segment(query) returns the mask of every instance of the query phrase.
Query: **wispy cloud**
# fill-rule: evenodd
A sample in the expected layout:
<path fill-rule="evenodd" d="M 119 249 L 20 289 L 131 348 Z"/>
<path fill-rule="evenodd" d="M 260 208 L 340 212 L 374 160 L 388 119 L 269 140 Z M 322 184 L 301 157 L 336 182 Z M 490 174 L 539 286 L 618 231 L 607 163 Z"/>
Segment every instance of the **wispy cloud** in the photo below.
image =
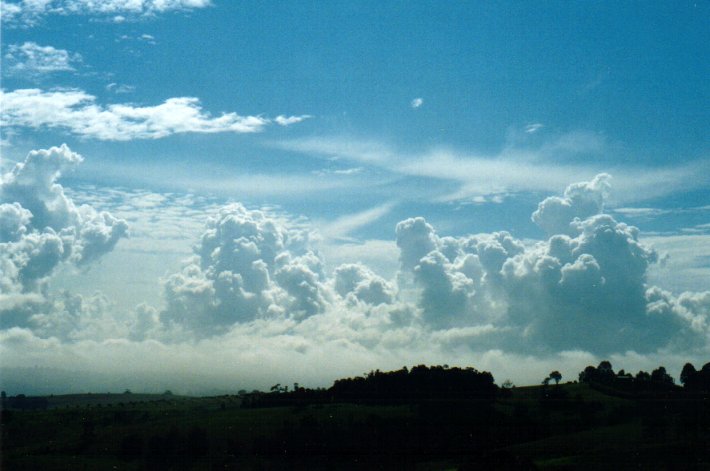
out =
<path fill-rule="evenodd" d="M 269 146 L 289 151 L 293 151 L 319 158 L 351 160 L 364 163 L 383 165 L 397 157 L 395 153 L 385 144 L 373 141 L 334 137 L 316 137 L 284 141 L 269 142 Z"/>
<path fill-rule="evenodd" d="M 53 46 L 42 46 L 34 42 L 26 42 L 22 44 L 15 44 L 9 45 L 5 57 L 7 61 L 7 67 L 6 72 L 15 75 L 23 75 L 34 76 L 59 72 L 75 71 L 75 64 L 82 62 L 82 56 L 76 53 L 71 53 L 66 50 L 54 48 Z"/>
<path fill-rule="evenodd" d="M 539 123 L 532 123 L 534 124 L 530 124 L 525 127 L 525 132 L 529 134 L 531 134 L 535 133 L 544 127 L 543 124 Z"/>
<path fill-rule="evenodd" d="M 326 237 L 336 239 L 341 239 L 345 238 L 354 231 L 373 223 L 380 219 L 391 211 L 396 204 L 392 202 L 389 202 L 357 213 L 344 215 L 331 222 L 321 225 L 321 231 Z"/>
<path fill-rule="evenodd" d="M 675 293 L 686 291 L 705 291 L 710 285 L 710 234 L 687 234 L 685 235 L 668 235 L 646 236 L 643 240 L 658 250 L 663 260 L 662 264 L 652 266 L 648 274 L 648 280 L 650 284 L 656 284 Z"/>
<path fill-rule="evenodd" d="M 131 93 L 135 90 L 134 86 L 112 82 L 105 87 L 107 91 L 112 92 L 118 94 L 124 94 Z"/>
<path fill-rule="evenodd" d="M 202 109 L 198 98 L 190 97 L 170 98 L 156 106 L 138 106 L 131 104 L 114 104 L 103 106 L 96 103 L 96 97 L 78 89 L 45 91 L 38 89 L 22 89 L 0 93 L 3 103 L 1 118 L 4 126 L 17 127 L 66 129 L 71 133 L 82 137 L 102 140 L 119 141 L 138 139 L 155 139 L 182 133 L 252 133 L 261 131 L 270 124 L 278 121 L 258 116 L 242 116 L 233 112 L 214 117 Z M 297 118 L 280 117 L 282 121 L 296 122 Z"/>
<path fill-rule="evenodd" d="M 274 143 L 276 147 L 318 158 L 341 159 L 386 170 L 396 175 L 449 181 L 458 185 L 445 193 L 430 197 L 438 202 L 469 200 L 482 196 L 524 191 L 559 192 L 568 182 L 593 178 L 597 173 L 606 172 L 612 174 L 614 189 L 611 199 L 612 204 L 617 205 L 635 201 L 641 201 L 704 186 L 707 182 L 703 176 L 710 172 L 710 160 L 702 159 L 674 166 L 647 167 L 618 164 L 570 161 L 560 162 L 558 156 L 564 152 L 578 152 L 580 148 L 599 151 L 601 144 L 587 133 L 577 132 L 556 138 L 536 149 L 506 148 L 496 154 L 484 155 L 449 149 L 424 150 L 418 153 L 404 152 L 380 142 L 334 137 L 299 139 Z"/>
<path fill-rule="evenodd" d="M 635 218 L 652 218 L 663 215 L 668 214 L 673 211 L 670 210 L 657 208 L 643 207 L 623 207 L 619 208 L 615 208 L 613 211 L 626 217 Z"/>
<path fill-rule="evenodd" d="M 172 11 L 189 10 L 202 8 L 212 5 L 211 0 L 104 0 L 100 1 L 90 0 L 22 0 L 20 1 L 4 1 L 0 2 L 3 23 L 13 26 L 17 25 L 26 27 L 33 26 L 49 15 L 78 15 L 111 16 L 115 15 L 114 20 L 118 22 L 125 21 L 127 17 L 144 17 Z"/>
<path fill-rule="evenodd" d="M 107 181 L 114 185 L 136 188 L 145 187 L 174 191 L 196 191 L 202 194 L 211 194 L 229 198 L 240 198 L 246 200 L 253 198 L 302 197 L 351 188 L 361 188 L 367 183 L 351 176 L 347 177 L 332 176 L 327 178 L 309 173 L 266 173 L 246 172 L 237 168 L 203 162 L 198 165 L 188 166 L 176 165 L 159 161 L 146 161 L 135 163 L 111 161 L 107 159 L 99 162 L 90 161 L 72 175 L 79 181 Z"/>
<path fill-rule="evenodd" d="M 309 115 L 291 116 L 280 115 L 274 118 L 274 122 L 282 126 L 287 126 L 299 123 L 307 119 L 311 118 L 313 117 Z"/>
<path fill-rule="evenodd" d="M 424 103 L 424 100 L 421 98 L 416 98 L 412 100 L 410 104 L 412 108 L 416 109 L 421 107 Z"/>
<path fill-rule="evenodd" d="M 156 43 L 155 37 L 149 34 L 143 34 L 138 38 L 141 40 L 153 45 L 157 44 Z"/>

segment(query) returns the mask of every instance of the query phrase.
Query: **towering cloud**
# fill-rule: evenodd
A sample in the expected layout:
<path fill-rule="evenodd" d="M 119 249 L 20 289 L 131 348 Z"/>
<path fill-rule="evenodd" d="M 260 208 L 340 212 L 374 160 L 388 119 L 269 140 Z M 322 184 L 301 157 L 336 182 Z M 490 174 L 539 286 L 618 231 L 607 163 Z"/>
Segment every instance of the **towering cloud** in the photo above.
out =
<path fill-rule="evenodd" d="M 542 228 L 548 235 L 561 234 L 574 235 L 577 231 L 570 225 L 576 220 L 584 219 L 602 212 L 604 201 L 607 197 L 610 190 L 610 181 L 611 177 L 607 174 L 599 174 L 592 181 L 576 183 L 567 187 L 563 197 L 548 197 L 538 205 L 538 209 L 532 214 L 532 220 Z"/>
<path fill-rule="evenodd" d="M 235 323 L 256 319 L 286 316 L 300 319 L 322 312 L 326 303 L 322 280 L 322 263 L 310 245 L 310 234 L 304 229 L 289 227 L 276 218 L 261 211 L 250 211 L 238 203 L 223 207 L 215 217 L 209 219 L 199 244 L 195 248 L 195 257 L 182 271 L 169 277 L 165 285 L 168 308 L 161 313 L 161 319 L 168 324 L 186 325 L 202 334 L 212 334 L 224 331 Z"/>
<path fill-rule="evenodd" d="M 507 232 L 441 237 L 423 217 L 405 219 L 394 228 L 401 268 L 394 280 L 386 280 L 361 263 L 349 263 L 328 270 L 318 250 L 318 239 L 304 223 L 269 210 L 253 210 L 236 203 L 227 205 L 208 218 L 190 259 L 163 281 L 165 305 L 157 307 L 140 304 L 130 313 L 116 313 L 104 295 L 82 296 L 66 292 L 49 294 L 48 282 L 59 266 L 88 264 L 109 252 L 126 233 L 126 222 L 87 206 L 77 207 L 57 181 L 62 172 L 80 163 L 82 157 L 63 146 L 32 152 L 3 177 L 0 209 L 0 329 L 12 353 L 12 345 L 43 345 L 50 349 L 97 349 L 97 341 L 130 355 L 131 349 L 159 348 L 164 357 L 187 345 L 201 358 L 213 354 L 200 348 L 223 348 L 240 361 L 288 362 L 296 355 L 306 358 L 335 357 L 342 365 L 358 357 L 363 363 L 395 361 L 399 364 L 463 354 L 509 355 L 542 357 L 576 351 L 582 357 L 709 349 L 710 292 L 674 294 L 646 284 L 646 273 L 659 256 L 639 239 L 639 230 L 602 213 L 609 176 L 568 186 L 563 197 L 550 197 L 541 203 L 533 218 L 554 235 L 538 242 L 520 241 Z"/>
<path fill-rule="evenodd" d="M 106 212 L 99 212 L 89 206 L 76 206 L 57 181 L 63 171 L 70 169 L 83 161 L 81 156 L 64 145 L 30 152 L 24 161 L 16 164 L 10 171 L 0 177 L 0 283 L 1 290 L 0 312 L 5 318 L 16 317 L 20 304 L 18 298 L 37 302 L 47 280 L 61 263 L 66 262 L 79 266 L 88 264 L 113 249 L 118 241 L 127 235 L 128 224 Z M 14 315 L 5 311 L 14 310 Z"/>

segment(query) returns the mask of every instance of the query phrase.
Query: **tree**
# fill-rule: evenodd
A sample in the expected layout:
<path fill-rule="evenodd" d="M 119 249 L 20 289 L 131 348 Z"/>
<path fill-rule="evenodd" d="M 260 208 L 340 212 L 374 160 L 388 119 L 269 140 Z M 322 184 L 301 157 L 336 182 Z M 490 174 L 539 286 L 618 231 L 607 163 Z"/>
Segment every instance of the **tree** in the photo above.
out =
<path fill-rule="evenodd" d="M 597 370 L 600 374 L 602 376 L 606 377 L 613 376 L 614 374 L 612 366 L 610 362 L 606 360 L 604 360 L 598 365 Z"/>
<path fill-rule="evenodd" d="M 579 373 L 579 381 L 589 383 L 596 379 L 597 375 L 597 369 L 591 365 L 586 367 L 583 371 Z"/>
<path fill-rule="evenodd" d="M 562 378 L 562 376 L 559 371 L 555 370 L 556 371 L 552 371 L 549 375 L 549 378 L 555 381 L 556 384 L 560 384 L 559 383 Z"/>
<path fill-rule="evenodd" d="M 651 376 L 646 372 L 641 370 L 636 374 L 635 379 L 638 382 L 648 382 L 651 380 Z"/>
<path fill-rule="evenodd" d="M 673 385 L 674 381 L 672 377 L 667 374 L 665 367 L 661 366 L 660 367 L 652 371 L 651 376 L 651 382 L 664 385 Z"/>
<path fill-rule="evenodd" d="M 684 366 L 680 375 L 680 381 L 684 386 L 688 387 L 693 383 L 693 378 L 697 373 L 695 367 L 690 363 L 686 363 Z"/>

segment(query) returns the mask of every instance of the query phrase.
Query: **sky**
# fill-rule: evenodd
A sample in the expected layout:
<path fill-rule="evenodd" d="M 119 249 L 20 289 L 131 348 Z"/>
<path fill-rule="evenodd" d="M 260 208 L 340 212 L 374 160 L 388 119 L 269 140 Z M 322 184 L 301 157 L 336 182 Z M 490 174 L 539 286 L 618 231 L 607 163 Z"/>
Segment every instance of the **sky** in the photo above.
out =
<path fill-rule="evenodd" d="M 676 378 L 686 360 L 701 365 L 710 359 L 710 150 L 708 145 L 710 6 L 703 2 L 301 2 L 235 2 L 223 0 L 5 0 L 1 2 L 0 319 L 0 384 L 10 392 L 79 392 L 97 388 L 204 393 L 268 387 L 274 383 L 326 386 L 341 377 L 425 363 L 470 366 L 492 372 L 498 383 L 537 384 L 554 368 L 570 381 L 586 366 L 606 359 L 630 372 L 664 365 Z"/>

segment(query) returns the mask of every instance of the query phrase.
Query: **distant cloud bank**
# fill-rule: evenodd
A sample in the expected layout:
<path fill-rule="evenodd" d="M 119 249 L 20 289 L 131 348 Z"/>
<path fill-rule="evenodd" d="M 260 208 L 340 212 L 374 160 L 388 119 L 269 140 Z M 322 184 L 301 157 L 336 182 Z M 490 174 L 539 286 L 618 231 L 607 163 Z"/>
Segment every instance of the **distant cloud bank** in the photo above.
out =
<path fill-rule="evenodd" d="M 500 232 L 453 237 L 441 235 L 424 218 L 414 217 L 399 222 L 395 229 L 400 268 L 394 279 L 384 279 L 363 263 L 345 263 L 327 272 L 316 235 L 308 226 L 266 210 L 251 210 L 237 203 L 224 206 L 208 219 L 201 234 L 195 234 L 194 254 L 179 270 L 164 278 L 164 307 L 138 305 L 130 313 L 113 311 L 110 300 L 99 293 L 86 298 L 66 292 L 53 294 L 47 289 L 54 274 L 68 265 L 89 266 L 111 250 L 127 235 L 127 222 L 88 206 L 77 207 L 57 181 L 64 169 L 80 164 L 83 158 L 64 145 L 33 152 L 2 177 L 2 203 L 0 207 L 0 321 L 0 335 L 3 357 L 12 366 L 24 366 L 23 357 L 53 365 L 51 358 L 38 358 L 38 351 L 64 358 L 106 348 L 100 355 L 132 356 L 151 345 L 160 352 L 177 352 L 190 344 L 197 363 L 217 345 L 242 364 L 283 362 L 325 354 L 339 365 L 415 361 L 424 352 L 438 358 L 478 355 L 489 359 L 503 355 L 570 356 L 584 362 L 595 356 L 654 355 L 661 351 L 678 356 L 710 350 L 710 292 L 687 292 L 676 295 L 647 283 L 647 273 L 659 255 L 640 239 L 638 230 L 604 213 L 604 202 L 611 190 L 608 175 L 569 185 L 562 197 L 552 196 L 541 202 L 532 217 L 549 235 L 546 239 L 531 243 Z M 375 222 L 388 205 L 341 224 L 349 226 L 364 218 Z M 159 206 L 162 200 L 156 197 L 150 204 Z"/>

